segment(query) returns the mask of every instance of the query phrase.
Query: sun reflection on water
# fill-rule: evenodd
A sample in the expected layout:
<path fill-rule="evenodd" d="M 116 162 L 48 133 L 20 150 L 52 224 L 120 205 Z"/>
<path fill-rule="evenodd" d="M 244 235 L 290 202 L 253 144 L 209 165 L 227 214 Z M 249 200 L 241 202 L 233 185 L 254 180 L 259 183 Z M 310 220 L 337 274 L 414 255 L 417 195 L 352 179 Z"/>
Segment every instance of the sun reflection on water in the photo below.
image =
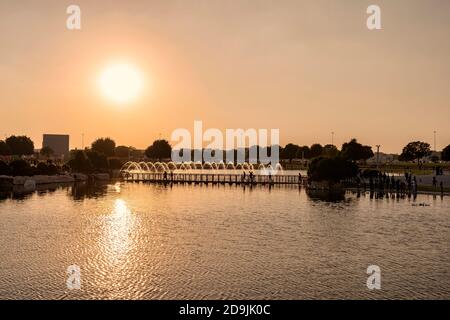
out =
<path fill-rule="evenodd" d="M 112 263 L 119 263 L 125 261 L 129 251 L 132 247 L 132 239 L 135 222 L 134 216 L 124 200 L 116 198 L 113 209 L 110 215 L 106 217 L 106 223 L 104 239 L 105 248 L 104 246 L 106 258 Z"/>

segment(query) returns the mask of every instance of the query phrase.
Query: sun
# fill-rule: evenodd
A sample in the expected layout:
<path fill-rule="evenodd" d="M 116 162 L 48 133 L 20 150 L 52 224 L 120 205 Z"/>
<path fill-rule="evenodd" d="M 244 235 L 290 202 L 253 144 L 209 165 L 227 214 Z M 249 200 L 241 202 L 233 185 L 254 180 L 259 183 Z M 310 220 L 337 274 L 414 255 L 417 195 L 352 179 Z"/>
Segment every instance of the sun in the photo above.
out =
<path fill-rule="evenodd" d="M 143 78 L 139 69 L 129 64 L 115 64 L 106 68 L 100 75 L 99 82 L 100 89 L 105 98 L 113 102 L 120 104 L 124 104 L 132 102 L 138 98 L 142 92 L 143 84 Z"/>

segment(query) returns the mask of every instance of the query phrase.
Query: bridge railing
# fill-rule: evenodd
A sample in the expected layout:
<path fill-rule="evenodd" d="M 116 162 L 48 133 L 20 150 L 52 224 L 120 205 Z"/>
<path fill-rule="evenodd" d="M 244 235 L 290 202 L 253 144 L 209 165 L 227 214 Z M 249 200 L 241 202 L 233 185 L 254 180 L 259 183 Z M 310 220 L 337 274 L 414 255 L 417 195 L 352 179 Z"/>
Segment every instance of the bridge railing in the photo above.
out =
<path fill-rule="evenodd" d="M 269 183 L 276 184 L 306 184 L 306 177 L 295 175 L 282 174 L 272 175 L 253 175 L 251 178 L 250 175 L 237 174 L 205 173 L 166 173 L 168 174 L 151 172 L 135 173 L 124 172 L 123 176 L 126 181 L 137 181 L 160 182 L 192 183 L 233 183 L 237 184 L 246 183 L 269 184 Z"/>

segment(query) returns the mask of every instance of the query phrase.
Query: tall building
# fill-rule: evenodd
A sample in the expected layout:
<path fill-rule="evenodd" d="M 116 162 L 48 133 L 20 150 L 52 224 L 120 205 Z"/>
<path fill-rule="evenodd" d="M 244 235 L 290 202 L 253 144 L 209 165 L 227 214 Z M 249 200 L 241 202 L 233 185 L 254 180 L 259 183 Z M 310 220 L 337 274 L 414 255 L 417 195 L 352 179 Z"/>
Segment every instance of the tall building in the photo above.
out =
<path fill-rule="evenodd" d="M 55 157 L 67 159 L 69 158 L 69 135 L 55 134 L 43 134 L 43 138 L 42 147 L 49 147 L 53 150 L 54 154 Z"/>

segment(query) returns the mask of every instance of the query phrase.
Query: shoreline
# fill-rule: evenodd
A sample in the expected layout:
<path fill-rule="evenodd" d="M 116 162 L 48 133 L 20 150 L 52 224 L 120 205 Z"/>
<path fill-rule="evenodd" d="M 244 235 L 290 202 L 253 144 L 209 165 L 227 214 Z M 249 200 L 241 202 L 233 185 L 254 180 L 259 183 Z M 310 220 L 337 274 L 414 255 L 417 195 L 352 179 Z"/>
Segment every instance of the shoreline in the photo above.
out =
<path fill-rule="evenodd" d="M 440 191 L 433 192 L 435 191 L 424 191 L 418 190 L 415 194 L 425 195 L 446 196 L 450 196 L 450 192 L 445 192 L 445 190 L 442 194 Z M 347 191 L 360 192 L 369 193 L 373 192 L 374 193 L 380 193 L 380 191 L 378 190 L 363 189 L 359 188 L 349 187 L 344 187 L 343 189 Z M 407 196 L 409 195 L 414 196 L 414 193 L 410 193 L 406 192 L 407 193 L 399 193 L 399 194 Z M 394 192 L 385 191 L 382 193 L 387 194 L 396 194 L 398 193 Z"/>
<path fill-rule="evenodd" d="M 110 175 L 106 173 L 88 174 L 72 173 L 74 174 L 54 175 L 17 176 L 12 176 L 0 175 L 0 191 L 4 192 L 13 191 L 14 188 L 24 189 L 20 191 L 30 192 L 39 189 L 38 187 L 44 187 L 47 185 L 64 185 L 82 182 L 107 182 L 111 181 Z M 431 186 L 424 184 L 419 184 L 417 192 L 415 194 L 441 196 L 450 196 L 450 192 L 448 189 L 443 192 L 439 190 L 419 190 L 422 188 L 430 188 Z M 385 190 L 381 191 L 376 189 L 372 190 L 365 188 L 349 187 L 341 186 L 342 190 L 346 191 L 370 193 L 398 194 L 395 190 Z M 331 192 L 326 188 L 313 188 L 302 185 L 300 186 L 313 191 L 318 191 Z M 402 192 L 398 195 L 415 196 L 413 192 Z M 440 177 L 446 180 L 450 178 L 450 176 L 442 176 Z M 431 175 L 427 175 L 426 180 L 431 179 Z"/>
<path fill-rule="evenodd" d="M 106 173 L 90 174 L 89 175 L 77 173 L 72 174 L 54 175 L 46 175 L 24 176 L 12 176 L 0 175 L 0 191 L 11 191 L 15 188 L 23 188 L 23 191 L 31 191 L 36 190 L 38 186 L 53 185 L 62 185 L 75 183 L 80 182 L 109 181 L 111 180 L 110 175 Z"/>

